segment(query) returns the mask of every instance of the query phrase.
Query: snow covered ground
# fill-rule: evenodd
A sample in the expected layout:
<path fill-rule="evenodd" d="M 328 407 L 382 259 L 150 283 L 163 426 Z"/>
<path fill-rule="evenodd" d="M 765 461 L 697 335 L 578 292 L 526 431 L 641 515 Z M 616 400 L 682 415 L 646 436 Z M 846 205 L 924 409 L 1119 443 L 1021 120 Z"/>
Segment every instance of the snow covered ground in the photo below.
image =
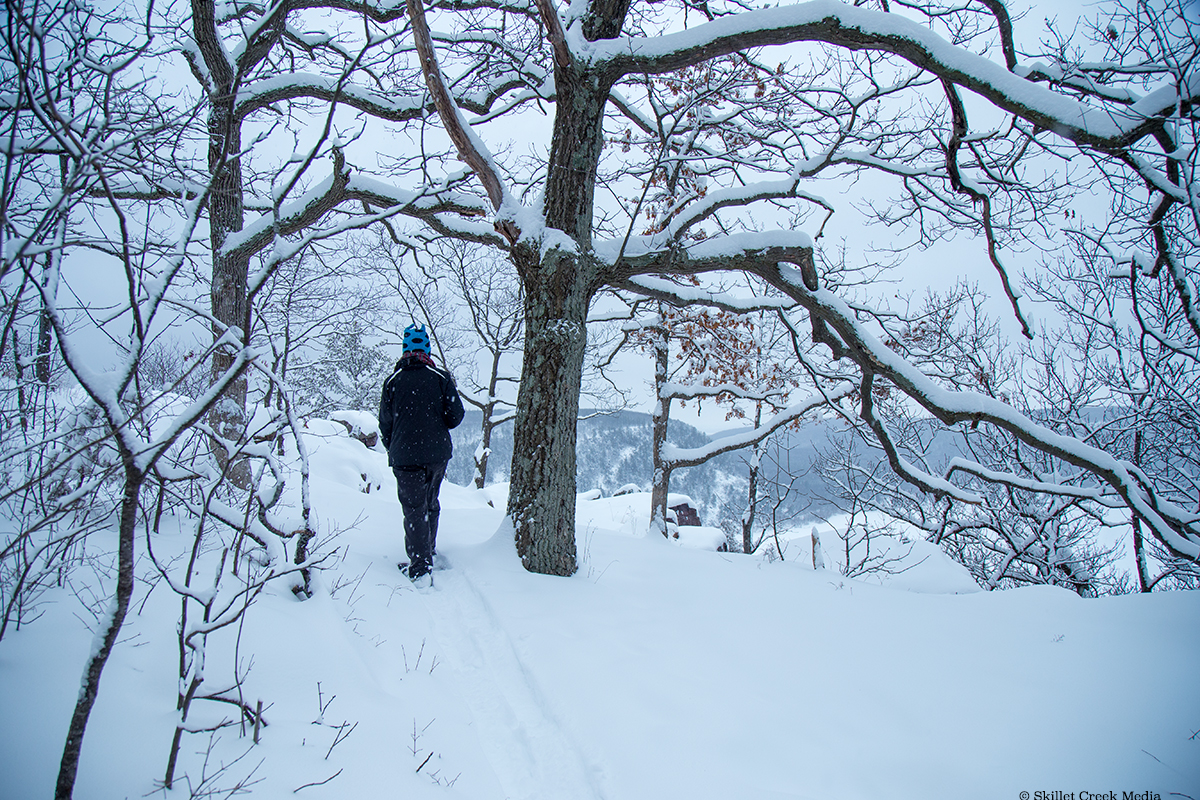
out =
<path fill-rule="evenodd" d="M 1075 793 L 1200 798 L 1200 593 L 1167 593 L 1086 600 L 1051 587 L 980 593 L 958 567 L 922 542 L 912 556 L 921 565 L 879 585 L 812 568 L 806 529 L 781 560 L 708 551 L 644 537 L 649 497 L 637 494 L 579 502 L 580 571 L 570 579 L 531 575 L 521 568 L 502 518 L 503 486 L 480 491 L 445 484 L 439 549 L 451 562 L 431 590 L 417 591 L 395 569 L 403 551 L 400 516 L 384 454 L 367 450 L 335 423 L 312 423 L 314 507 L 339 556 L 318 578 L 315 598 L 299 603 L 283 585 L 269 589 L 251 609 L 243 627 L 214 633 L 206 675 L 214 686 L 237 668 L 247 673 L 243 693 L 267 706 L 258 746 L 234 728 L 187 735 L 174 791 L 158 791 L 175 722 L 177 597 L 161 585 L 140 584 L 129 621 L 105 673 L 83 750 L 76 798 L 226 796 L 242 780 L 255 798 L 516 798 L 640 800 L 728 798 L 1026 798 L 1020 792 Z M 0 799 L 49 798 L 91 635 L 83 577 L 48 597 L 43 617 L 0 642 Z M 180 534 L 163 533 L 154 545 L 165 553 L 188 545 Z M 229 709 L 210 703 L 198 721 L 219 722 Z"/>

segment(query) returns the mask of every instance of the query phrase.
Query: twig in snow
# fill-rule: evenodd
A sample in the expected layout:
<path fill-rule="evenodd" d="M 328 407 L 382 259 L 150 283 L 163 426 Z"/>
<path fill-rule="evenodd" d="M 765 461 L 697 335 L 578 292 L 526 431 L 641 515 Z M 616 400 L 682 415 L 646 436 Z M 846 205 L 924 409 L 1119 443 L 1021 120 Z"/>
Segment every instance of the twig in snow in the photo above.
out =
<path fill-rule="evenodd" d="M 325 759 L 327 760 L 333 749 L 341 742 L 349 737 L 357 726 L 358 722 L 356 722 L 346 730 L 347 721 L 337 727 L 337 733 L 334 740 L 326 754 Z"/>
<path fill-rule="evenodd" d="M 304 788 L 323 785 L 331 781 L 340 775 L 344 768 L 342 768 L 324 780 L 317 782 L 313 782 L 305 784 L 293 790 L 293 793 L 297 793 Z"/>
<path fill-rule="evenodd" d="M 324 716 L 326 711 L 336 697 L 336 695 L 332 695 L 328 701 L 323 701 L 321 683 L 317 681 L 318 694 L 319 714 L 317 720 L 314 720 L 312 724 L 324 724 Z"/>

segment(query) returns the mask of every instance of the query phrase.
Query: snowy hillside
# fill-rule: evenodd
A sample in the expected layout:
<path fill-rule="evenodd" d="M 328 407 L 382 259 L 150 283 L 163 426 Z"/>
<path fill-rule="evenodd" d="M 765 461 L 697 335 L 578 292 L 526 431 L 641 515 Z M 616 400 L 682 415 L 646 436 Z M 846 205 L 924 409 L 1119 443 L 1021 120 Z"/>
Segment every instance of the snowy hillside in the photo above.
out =
<path fill-rule="evenodd" d="M 254 745 L 252 726 L 186 734 L 174 790 L 157 793 L 175 723 L 178 598 L 144 568 L 126 628 L 108 666 L 84 744 L 76 798 L 231 797 L 240 782 L 255 798 L 514 798 L 638 800 L 744 798 L 1025 798 L 1024 792 L 1138 792 L 1140 797 L 1200 797 L 1199 593 L 1159 593 L 1086 600 L 1054 587 L 980 593 L 962 570 L 930 546 L 906 555 L 916 566 L 881 585 L 845 579 L 833 568 L 813 570 L 807 526 L 780 560 L 708 551 L 645 538 L 648 497 L 638 494 L 579 501 L 578 540 L 582 567 L 572 579 L 529 574 L 521 568 L 503 520 L 503 486 L 478 491 L 445 484 L 439 550 L 450 562 L 430 590 L 417 591 L 395 569 L 403 550 L 400 514 L 385 456 L 348 437 L 341 425 L 311 422 L 314 504 L 330 561 L 317 576 L 315 598 L 300 603 L 284 584 L 270 586 L 249 610 L 243 626 L 213 633 L 205 678 L 216 689 L 239 671 L 247 700 L 263 700 L 266 724 Z M 44 598 L 43 616 L 0 642 L 0 798 L 50 798 L 65 733 L 91 640 L 89 606 L 105 594 L 78 578 Z M 191 539 L 164 529 L 152 543 L 160 558 L 182 553 Z M 193 720 L 199 730 L 233 717 L 230 707 L 213 702 Z M 107 580 L 109 542 L 92 541 L 96 580 Z"/>

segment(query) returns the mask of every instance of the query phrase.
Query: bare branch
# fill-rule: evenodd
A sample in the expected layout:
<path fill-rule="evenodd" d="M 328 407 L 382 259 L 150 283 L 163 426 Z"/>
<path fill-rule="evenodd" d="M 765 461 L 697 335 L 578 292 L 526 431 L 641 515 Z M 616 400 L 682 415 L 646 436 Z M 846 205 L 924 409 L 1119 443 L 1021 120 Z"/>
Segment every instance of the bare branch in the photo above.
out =
<path fill-rule="evenodd" d="M 480 140 L 470 130 L 453 99 L 440 69 L 424 13 L 423 0 L 406 0 L 416 46 L 426 83 L 443 124 L 463 161 L 471 167 L 483 185 L 495 209 L 499 211 L 504 202 L 506 193 L 493 161 Z M 510 242 L 515 243 L 521 233 L 512 222 L 507 220 L 497 222 L 497 228 Z"/>

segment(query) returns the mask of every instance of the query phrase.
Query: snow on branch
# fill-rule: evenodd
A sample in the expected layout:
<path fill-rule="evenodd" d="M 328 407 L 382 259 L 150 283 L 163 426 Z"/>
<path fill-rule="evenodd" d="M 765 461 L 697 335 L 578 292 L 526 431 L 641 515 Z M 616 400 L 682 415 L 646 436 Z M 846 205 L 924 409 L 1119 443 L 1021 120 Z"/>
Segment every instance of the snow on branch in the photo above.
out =
<path fill-rule="evenodd" d="M 701 287 L 683 286 L 664 279 L 650 276 L 636 276 L 625 281 L 620 287 L 634 293 L 664 301 L 678 307 L 696 304 L 714 307 L 729 311 L 746 313 L 765 310 L 787 309 L 796 306 L 791 300 L 783 298 L 737 297 L 725 292 L 712 292 Z"/>
<path fill-rule="evenodd" d="M 292 73 L 259 80 L 239 88 L 235 113 L 239 119 L 281 101 L 301 99 L 314 99 L 329 102 L 336 101 L 377 118 L 395 122 L 404 122 L 418 119 L 436 108 L 424 94 L 386 94 L 357 84 L 340 82 L 337 78 L 307 73 Z M 476 91 L 454 97 L 454 105 L 487 118 L 499 115 L 512 108 L 513 103 L 507 103 L 499 110 L 493 108 L 496 100 L 513 90 L 527 86 L 528 79 L 507 74 L 504 79 L 487 87 L 485 92 Z"/>
<path fill-rule="evenodd" d="M 420 118 L 428 109 L 422 95 L 390 95 L 343 81 L 337 77 L 302 73 L 291 73 L 267 78 L 239 87 L 235 113 L 240 120 L 255 111 L 285 100 L 314 99 L 344 104 L 379 118 L 397 122 Z"/>
<path fill-rule="evenodd" d="M 734 383 L 723 383 L 698 386 L 669 382 L 664 384 L 659 395 L 661 399 L 678 400 L 691 400 L 708 397 L 712 398 L 726 396 L 733 396 L 741 399 L 761 401 L 778 400 L 786 395 L 785 390 L 752 391 Z"/>
<path fill-rule="evenodd" d="M 383 216 L 407 215 L 430 221 L 438 215 L 455 214 L 470 217 L 483 217 L 489 213 L 488 208 L 473 195 L 448 191 L 451 183 L 457 181 L 453 175 L 442 186 L 433 186 L 417 191 L 401 189 L 380 180 L 354 174 L 344 163 L 339 152 L 334 150 L 335 161 L 333 173 L 295 200 L 280 207 L 277 212 L 265 213 L 225 240 L 225 253 L 243 256 L 253 255 L 268 247 L 280 236 L 287 236 L 308 228 L 332 209 L 348 201 L 358 201 L 384 209 Z M 478 225 L 474 230 L 469 226 L 461 228 L 463 234 L 474 234 L 473 238 L 495 238 L 491 226 Z M 379 218 L 380 214 L 371 214 L 349 227 L 360 227 Z"/>
<path fill-rule="evenodd" d="M 976 462 L 960 457 L 954 457 L 947 465 L 944 475 L 948 481 L 956 471 L 966 472 L 988 482 L 1006 485 L 1036 493 L 1057 495 L 1096 502 L 1109 507 L 1117 507 L 1111 496 L 1104 493 L 1098 488 L 1035 480 L 1007 472 L 1002 472 L 986 468 Z"/>
<path fill-rule="evenodd" d="M 344 199 L 351 171 L 345 166 L 343 154 L 334 148 L 334 167 L 332 175 L 297 199 L 280 207 L 277 212 L 267 213 L 240 231 L 232 233 L 226 238 L 224 248 L 226 255 L 245 258 L 260 251 L 273 241 L 276 235 L 287 235 L 309 227 Z"/>
<path fill-rule="evenodd" d="M 973 391 L 953 390 L 943 387 L 877 338 L 838 295 L 809 283 L 800 270 L 788 264 L 775 264 L 758 272 L 763 279 L 797 301 L 816 323 L 833 330 L 844 344 L 834 356 L 851 358 L 865 373 L 886 378 L 946 425 L 984 422 L 1005 431 L 1028 446 L 1085 470 L 1109 486 L 1136 516 L 1146 522 L 1157 538 L 1174 553 L 1188 559 L 1200 558 L 1200 515 L 1159 497 L 1146 475 L 1134 464 L 1080 440 L 1048 429 L 1001 401 Z"/>
<path fill-rule="evenodd" d="M 830 210 L 830 204 L 821 196 L 799 189 L 799 177 L 806 172 L 805 165 L 798 165 L 788 178 L 720 189 L 709 192 L 701 199 L 688 202 L 682 211 L 674 215 L 663 231 L 642 236 L 631 236 L 624 242 L 624 249 L 613 254 L 612 243 L 603 243 L 597 247 L 598 253 L 614 264 L 627 257 L 634 258 L 663 250 L 680 240 L 691 228 L 725 208 L 746 206 L 759 201 L 792 199 L 806 201 Z M 746 235 L 739 234 L 740 239 L 724 236 L 706 240 L 704 245 L 693 245 L 688 252 L 711 252 L 726 245 L 731 249 L 744 249 Z M 811 247 L 811 240 L 806 234 L 780 231 L 789 244 Z M 749 235 L 769 242 L 781 240 L 778 235 L 754 233 Z M 814 160 L 824 163 L 824 158 Z"/>
<path fill-rule="evenodd" d="M 652 38 L 624 37 L 594 42 L 586 41 L 576 26 L 567 32 L 573 52 L 613 78 L 631 74 L 662 74 L 756 47 L 804 42 L 822 42 L 849 49 L 890 53 L 984 97 L 998 107 L 1079 144 L 1103 148 L 1121 147 L 1141 138 L 1162 124 L 1156 117 L 1180 103 L 1174 86 L 1153 92 L 1132 105 L 1096 108 L 1027 80 L 1015 71 L 949 42 L 925 26 L 897 15 L 850 6 L 835 0 L 812 0 L 804 3 L 738 13 L 687 30 Z M 1184 102 L 1197 99 L 1198 87 L 1185 87 Z"/>
<path fill-rule="evenodd" d="M 775 414 L 760 427 L 749 429 L 696 448 L 682 448 L 668 443 L 664 445 L 663 454 L 665 460 L 671 462 L 672 469 L 696 466 L 724 453 L 751 446 L 763 440 L 781 427 L 795 421 L 816 408 L 827 405 L 850 395 L 857 389 L 853 382 L 842 382 L 827 390 L 817 392 Z"/>
<path fill-rule="evenodd" d="M 741 270 L 755 273 L 761 267 L 783 262 L 801 264 L 809 275 L 812 287 L 816 285 L 812 238 L 802 231 L 779 230 L 770 232 L 742 233 L 715 237 L 689 246 L 666 249 L 669 243 L 659 242 L 661 247 L 634 254 L 627 246 L 626 253 L 610 271 L 609 284 L 677 305 L 693 302 L 702 302 L 731 311 L 762 310 L 764 301 L 756 297 L 749 306 L 735 298 L 698 289 L 692 289 L 651 277 L 649 275 L 695 275 L 710 272 Z M 770 307 L 790 307 L 791 303 L 783 302 Z M 607 248 L 601 247 L 602 259 Z"/>

